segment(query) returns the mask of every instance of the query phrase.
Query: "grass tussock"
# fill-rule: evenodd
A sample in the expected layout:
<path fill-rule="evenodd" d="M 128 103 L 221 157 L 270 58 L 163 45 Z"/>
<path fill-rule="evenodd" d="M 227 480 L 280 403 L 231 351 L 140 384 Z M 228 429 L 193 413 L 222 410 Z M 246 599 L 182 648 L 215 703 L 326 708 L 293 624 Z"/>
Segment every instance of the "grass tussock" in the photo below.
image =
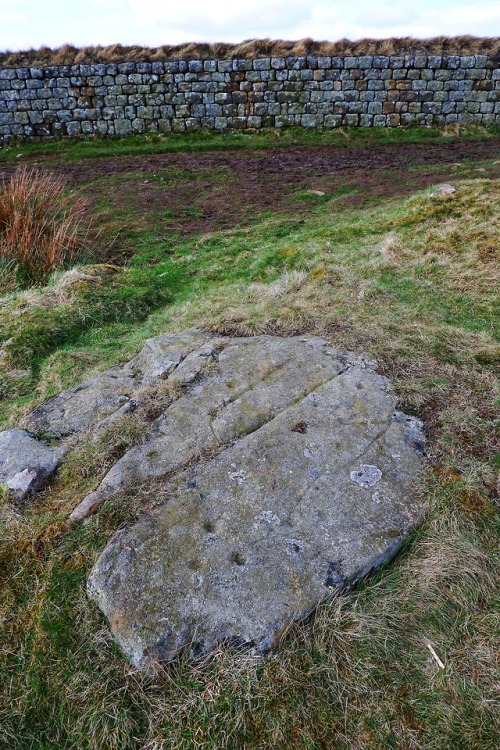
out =
<path fill-rule="evenodd" d="M 55 49 L 44 46 L 37 50 L 15 51 L 8 50 L 0 53 L 0 66 L 91 64 L 106 62 L 179 60 L 184 59 L 216 59 L 253 58 L 270 56 L 345 55 L 399 55 L 403 54 L 464 55 L 478 54 L 485 55 L 498 55 L 500 51 L 500 41 L 498 37 L 476 37 L 469 35 L 452 37 L 442 36 L 426 39 L 415 39 L 411 37 L 400 37 L 379 40 L 369 38 L 353 41 L 346 39 L 336 41 L 318 41 L 308 38 L 294 40 L 249 39 L 237 44 L 193 42 L 179 45 L 164 45 L 154 48 L 116 44 L 105 46 L 89 46 L 80 48 L 67 44 Z"/>
<path fill-rule="evenodd" d="M 18 750 L 51 748 L 97 750 L 265 750 L 495 750 L 498 745 L 498 510 L 500 454 L 498 439 L 498 367 L 499 363 L 498 266 L 500 195 L 494 179 L 459 180 L 454 195 L 431 198 L 427 190 L 405 199 L 378 200 L 359 209 L 332 200 L 318 203 L 312 215 L 298 221 L 294 205 L 289 213 L 258 215 L 250 226 L 184 238 L 166 238 L 162 228 L 138 229 L 129 267 L 105 271 L 95 266 L 81 267 L 72 276 L 56 275 L 46 288 L 6 294 L 0 306 L 0 340 L 7 341 L 7 356 L 29 368 L 22 377 L 12 368 L 0 383 L 0 416 L 4 425 L 19 423 L 19 415 L 42 399 L 136 353 L 150 335 L 196 327 L 227 333 L 306 333 L 324 336 L 334 345 L 371 354 L 393 383 L 401 408 L 424 419 L 430 462 L 416 490 L 428 505 L 427 517 L 395 560 L 348 593 L 322 606 L 307 622 L 291 626 L 277 651 L 264 660 L 251 652 L 233 653 L 222 648 L 204 663 L 192 664 L 186 657 L 159 669 L 154 679 L 135 672 L 119 654 L 96 607 L 84 595 L 87 572 L 112 534 L 163 498 L 159 483 L 120 493 L 85 523 L 64 532 L 66 515 L 129 446 L 140 443 L 150 422 L 180 394 L 165 383 L 140 394 L 136 411 L 108 424 L 104 431 L 79 437 L 52 485 L 24 513 L 0 500 L 0 745 Z M 427 648 L 430 643 L 444 665 L 442 669 Z"/>
<path fill-rule="evenodd" d="M 21 166 L 0 188 L 0 267 L 2 286 L 37 286 L 45 284 L 54 271 L 80 260 L 89 252 L 91 245 L 91 231 L 87 211 L 87 202 L 73 192 L 65 192 L 65 179 Z"/>

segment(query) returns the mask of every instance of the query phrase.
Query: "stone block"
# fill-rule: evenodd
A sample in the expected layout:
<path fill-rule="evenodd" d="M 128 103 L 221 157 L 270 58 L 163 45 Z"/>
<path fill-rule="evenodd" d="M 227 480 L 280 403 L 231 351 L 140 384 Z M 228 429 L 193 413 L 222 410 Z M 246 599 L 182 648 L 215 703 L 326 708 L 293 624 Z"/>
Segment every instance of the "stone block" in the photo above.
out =
<path fill-rule="evenodd" d="M 196 104 L 191 106 L 191 112 L 190 110 L 191 118 L 198 118 L 205 117 L 206 115 L 206 110 L 204 105 L 202 104 Z"/>
<path fill-rule="evenodd" d="M 436 69 L 441 67 L 442 65 L 442 56 L 430 55 L 428 58 L 428 63 L 427 67 L 431 69 Z"/>
<path fill-rule="evenodd" d="M 132 132 L 132 125 L 130 120 L 126 119 L 116 119 L 114 123 L 115 131 L 117 135 L 130 135 Z"/>
<path fill-rule="evenodd" d="M 66 133 L 70 136 L 75 136 L 80 135 L 82 131 L 81 127 L 81 123 L 78 121 L 72 121 L 66 123 Z"/>
<path fill-rule="evenodd" d="M 233 71 L 248 71 L 253 69 L 253 61 L 249 59 L 236 59 L 232 61 L 233 67 Z"/>
<path fill-rule="evenodd" d="M 473 68 L 475 69 L 466 70 L 466 79 L 477 81 L 476 80 L 486 79 L 487 75 L 487 70 L 484 68 Z"/>
<path fill-rule="evenodd" d="M 135 63 L 131 62 L 124 63 L 118 63 L 118 73 L 122 73 L 124 75 L 129 75 L 136 72 Z M 82 75 L 92 75 L 89 73 L 84 73 L 82 70 Z M 85 65 L 81 67 L 86 67 Z"/>
<path fill-rule="evenodd" d="M 360 56 L 358 59 L 359 68 L 363 70 L 367 70 L 371 68 L 373 63 L 373 56 Z"/>
<path fill-rule="evenodd" d="M 342 119 L 343 125 L 344 125 L 352 127 L 355 127 L 359 125 L 359 115 L 357 114 L 347 114 L 343 116 L 343 121 Z"/>
<path fill-rule="evenodd" d="M 233 69 L 232 60 L 219 60 L 217 63 L 217 67 L 219 72 L 226 73 L 230 73 Z"/>
<path fill-rule="evenodd" d="M 103 136 L 108 134 L 108 124 L 105 120 L 99 120 L 93 124 L 94 130 L 97 134 Z"/>
<path fill-rule="evenodd" d="M 307 57 L 287 57 L 286 60 L 286 67 L 290 70 L 299 70 L 305 68 L 307 63 Z"/>
<path fill-rule="evenodd" d="M 359 68 L 359 57 L 347 56 L 344 59 L 344 69 L 348 70 L 357 69 Z"/>
<path fill-rule="evenodd" d="M 137 109 L 137 117 L 143 119 L 152 119 L 153 117 L 153 108 L 150 106 L 138 106 Z"/>
<path fill-rule="evenodd" d="M 131 127 L 133 132 L 136 133 L 141 133 L 145 132 L 145 124 L 143 119 L 139 118 L 136 118 L 131 121 Z"/>
<path fill-rule="evenodd" d="M 270 70 L 271 66 L 271 62 L 270 58 L 258 58 L 253 60 L 253 71 L 265 71 Z"/>
<path fill-rule="evenodd" d="M 390 58 L 387 56 L 375 55 L 372 62 L 373 68 L 378 69 L 388 69 L 389 65 Z"/>
<path fill-rule="evenodd" d="M 259 129 L 262 125 L 262 117 L 253 115 L 247 118 L 247 126 L 248 128 L 252 128 Z"/>
<path fill-rule="evenodd" d="M 399 69 L 404 67 L 404 57 L 402 56 L 390 56 L 389 67 L 393 70 Z"/>
<path fill-rule="evenodd" d="M 476 60 L 475 56 L 461 56 L 460 59 L 460 67 L 463 68 L 474 68 L 476 64 Z"/>
<path fill-rule="evenodd" d="M 318 56 L 317 59 L 317 67 L 320 69 L 329 69 L 331 66 L 331 57 L 327 56 Z"/>
<path fill-rule="evenodd" d="M 441 113 L 441 103 L 432 101 L 427 102 L 422 102 L 422 114 L 431 114 L 435 115 Z"/>
<path fill-rule="evenodd" d="M 330 128 L 340 127 L 342 124 L 342 115 L 329 114 L 324 117 L 324 126 Z"/>

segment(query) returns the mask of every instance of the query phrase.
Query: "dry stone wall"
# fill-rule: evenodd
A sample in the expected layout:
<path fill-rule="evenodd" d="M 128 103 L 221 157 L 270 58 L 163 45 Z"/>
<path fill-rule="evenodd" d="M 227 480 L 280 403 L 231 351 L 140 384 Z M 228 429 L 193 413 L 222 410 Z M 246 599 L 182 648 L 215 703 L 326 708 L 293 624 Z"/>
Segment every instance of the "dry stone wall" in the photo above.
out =
<path fill-rule="evenodd" d="M 316 56 L 221 60 L 183 60 L 163 62 L 137 62 L 0 69 L 0 145 L 16 138 L 36 139 L 45 137 L 98 135 L 109 136 L 148 132 L 187 132 L 205 128 L 217 130 L 296 126 L 304 127 L 442 125 L 450 123 L 491 125 L 500 123 L 500 58 L 486 55 L 454 56 L 413 55 L 395 56 Z"/>

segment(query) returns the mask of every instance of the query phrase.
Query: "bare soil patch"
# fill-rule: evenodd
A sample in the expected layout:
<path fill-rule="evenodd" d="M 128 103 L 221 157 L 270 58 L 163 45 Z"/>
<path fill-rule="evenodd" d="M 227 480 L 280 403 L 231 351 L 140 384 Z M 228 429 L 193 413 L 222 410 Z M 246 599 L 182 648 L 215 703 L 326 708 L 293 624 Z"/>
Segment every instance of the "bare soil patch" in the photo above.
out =
<path fill-rule="evenodd" d="M 35 158 L 26 160 L 66 178 L 70 187 L 80 187 L 96 207 L 104 206 L 110 215 L 119 211 L 123 227 L 123 212 L 129 212 L 131 226 L 149 225 L 184 236 L 207 233 L 250 224 L 260 215 L 268 213 L 293 213 L 295 217 L 310 214 L 320 202 L 335 198 L 338 203 L 362 206 L 384 198 L 408 195 L 440 182 L 467 177 L 498 177 L 500 173 L 500 140 L 482 142 L 454 141 L 449 143 L 358 147 L 291 147 L 254 151 L 232 151 L 115 156 L 62 163 L 52 156 Z M 14 168 L 8 167 L 0 171 L 0 177 L 8 175 Z M 308 193 L 313 190 L 323 192 L 324 196 Z"/>

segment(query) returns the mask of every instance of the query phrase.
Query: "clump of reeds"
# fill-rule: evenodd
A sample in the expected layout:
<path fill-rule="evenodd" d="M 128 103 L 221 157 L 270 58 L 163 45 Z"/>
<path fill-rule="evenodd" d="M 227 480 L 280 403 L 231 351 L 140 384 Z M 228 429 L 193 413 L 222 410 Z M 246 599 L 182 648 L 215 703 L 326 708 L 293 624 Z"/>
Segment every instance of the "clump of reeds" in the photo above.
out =
<path fill-rule="evenodd" d="M 26 287 L 45 284 L 53 271 L 66 267 L 84 257 L 90 248 L 90 223 L 88 218 L 86 201 L 73 191 L 65 191 L 65 178 L 23 167 L 18 169 L 0 186 L 0 279 L 4 285 Z"/>

